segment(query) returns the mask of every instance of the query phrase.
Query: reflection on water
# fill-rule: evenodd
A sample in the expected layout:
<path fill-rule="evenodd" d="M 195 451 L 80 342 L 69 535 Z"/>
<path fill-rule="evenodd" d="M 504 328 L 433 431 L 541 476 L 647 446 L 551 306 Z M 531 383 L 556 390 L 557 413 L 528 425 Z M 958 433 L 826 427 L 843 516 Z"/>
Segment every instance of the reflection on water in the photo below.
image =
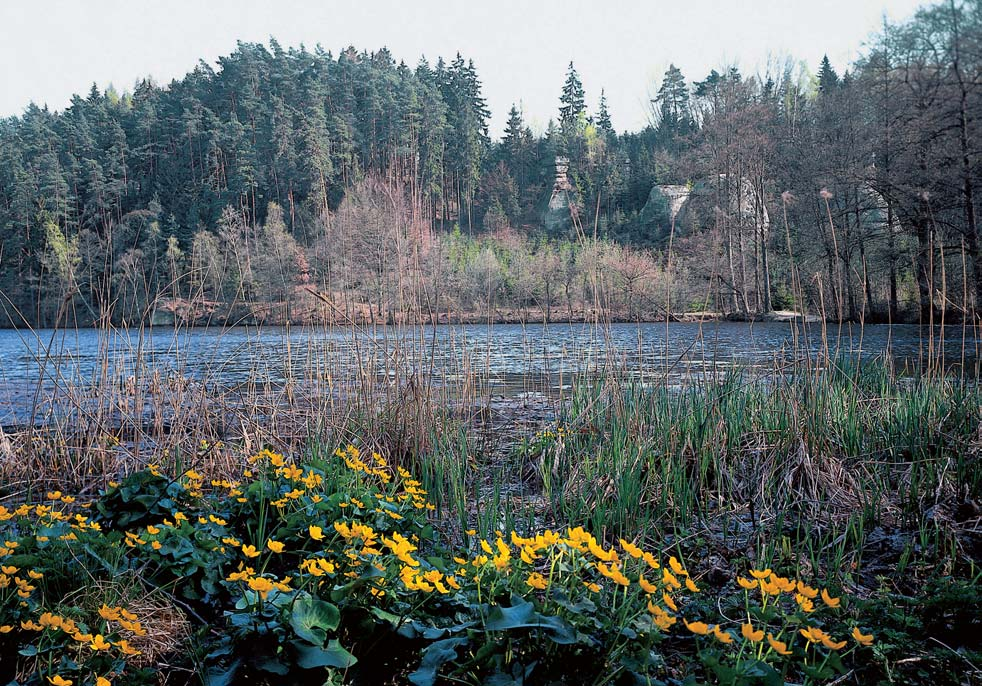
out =
<path fill-rule="evenodd" d="M 0 331 L 0 424 L 7 424 L 29 413 L 37 395 L 49 394 L 66 386 L 104 388 L 106 384 L 147 383 L 149 379 L 188 379 L 206 386 L 228 388 L 243 384 L 280 385 L 288 381 L 328 388 L 357 378 L 359 373 L 400 381 L 408 371 L 441 388 L 478 380 L 484 390 L 505 395 L 526 391 L 554 392 L 568 385 L 572 376 L 611 368 L 639 380 L 682 383 L 735 368 L 770 369 L 827 351 L 866 359 L 890 354 L 900 369 L 922 367 L 929 361 L 977 376 L 980 338 L 958 325 L 934 329 L 933 338 L 921 327 L 904 325 L 829 326 L 826 341 L 818 324 L 711 322 L 713 323 L 617 324 L 602 328 L 581 324 L 466 326 L 291 329 L 281 328 L 181 329 L 161 328 L 113 333 L 89 329 L 65 331 Z"/>

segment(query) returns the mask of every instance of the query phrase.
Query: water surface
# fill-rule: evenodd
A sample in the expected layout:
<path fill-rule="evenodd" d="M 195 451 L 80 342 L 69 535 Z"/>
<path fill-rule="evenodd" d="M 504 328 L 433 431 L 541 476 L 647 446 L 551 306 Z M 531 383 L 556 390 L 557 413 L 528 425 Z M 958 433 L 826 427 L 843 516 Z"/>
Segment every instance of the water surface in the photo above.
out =
<path fill-rule="evenodd" d="M 575 375 L 613 370 L 642 382 L 683 384 L 736 369 L 770 373 L 807 358 L 822 359 L 826 353 L 860 359 L 889 356 L 900 369 L 922 369 L 929 361 L 953 371 L 977 374 L 980 342 L 971 329 L 955 326 L 929 330 L 911 325 L 828 326 L 824 338 L 821 324 L 711 322 L 707 323 L 616 324 L 600 328 L 585 324 L 517 325 L 445 325 L 432 327 L 318 328 L 253 327 L 182 329 L 160 327 L 138 331 L 70 330 L 0 331 L 0 425 L 20 424 L 33 415 L 38 402 L 56 397 L 67 389 L 143 388 L 149 384 L 194 383 L 205 389 L 279 387 L 288 382 L 299 388 L 326 390 L 357 380 L 362 373 L 399 384 L 411 377 L 442 388 L 479 383 L 484 392 L 507 396 L 530 392 L 554 393 L 568 387 Z"/>

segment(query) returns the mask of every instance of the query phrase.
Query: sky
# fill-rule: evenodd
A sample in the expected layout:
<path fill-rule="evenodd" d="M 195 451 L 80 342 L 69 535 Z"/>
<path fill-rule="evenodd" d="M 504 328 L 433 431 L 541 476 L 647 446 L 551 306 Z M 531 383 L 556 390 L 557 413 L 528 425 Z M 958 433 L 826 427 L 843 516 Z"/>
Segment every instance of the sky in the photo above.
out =
<path fill-rule="evenodd" d="M 421 56 L 452 58 L 458 51 L 475 62 L 492 115 L 491 135 L 499 138 L 512 102 L 519 105 L 533 129 L 540 131 L 557 114 L 558 100 L 570 60 L 574 62 L 583 82 L 590 111 L 594 111 L 603 88 L 616 130 L 638 130 L 648 121 L 651 99 L 666 68 L 673 62 L 690 82 L 704 78 L 711 69 L 737 64 L 744 74 L 763 72 L 770 61 L 790 57 L 804 61 L 813 72 L 825 53 L 841 75 L 887 17 L 899 21 L 909 16 L 924 0 L 472 0 L 363 0 L 359 2 L 323 0 L 0 0 L 0 117 L 20 115 L 31 101 L 61 110 L 75 93 L 87 93 L 94 81 L 101 89 L 112 83 L 119 91 L 131 90 L 137 80 L 149 76 L 161 84 L 184 75 L 202 59 L 211 63 L 235 49 L 236 41 L 265 42 L 273 35 L 284 48 L 303 44 L 311 49 L 318 44 L 335 54 L 348 45 L 371 51 L 385 46 L 400 60 L 414 66 Z"/>

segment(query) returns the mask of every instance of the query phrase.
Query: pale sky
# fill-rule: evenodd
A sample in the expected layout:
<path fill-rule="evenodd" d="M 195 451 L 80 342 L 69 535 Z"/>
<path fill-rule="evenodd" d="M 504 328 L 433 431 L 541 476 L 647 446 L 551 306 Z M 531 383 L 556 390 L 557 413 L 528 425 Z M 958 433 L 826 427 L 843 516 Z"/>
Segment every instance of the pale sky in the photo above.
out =
<path fill-rule="evenodd" d="M 648 101 L 669 63 L 675 62 L 689 81 L 702 79 L 712 69 L 736 63 L 746 75 L 764 69 L 770 58 L 791 55 L 815 70 L 826 52 L 840 74 L 859 54 L 866 39 L 882 25 L 884 15 L 899 21 L 910 15 L 924 0 L 597 0 L 493 1 L 375 0 L 358 2 L 317 0 L 0 0 L 0 117 L 21 114 L 31 100 L 58 110 L 67 105 L 73 93 L 86 93 L 92 83 L 130 91 L 137 80 L 148 75 L 161 84 L 182 76 L 201 59 L 211 62 L 235 49 L 236 40 L 265 42 L 273 35 L 285 48 L 303 43 L 311 49 L 318 43 L 335 54 L 348 45 L 371 51 L 384 46 L 412 67 L 424 53 L 433 63 L 440 54 L 449 61 L 458 51 L 475 62 L 492 113 L 491 136 L 499 138 L 511 103 L 519 103 L 532 127 L 541 130 L 550 117 L 557 117 L 558 101 L 569 60 L 573 60 L 583 80 L 589 108 L 593 112 L 604 87 L 616 130 L 638 130 L 647 121 Z"/>

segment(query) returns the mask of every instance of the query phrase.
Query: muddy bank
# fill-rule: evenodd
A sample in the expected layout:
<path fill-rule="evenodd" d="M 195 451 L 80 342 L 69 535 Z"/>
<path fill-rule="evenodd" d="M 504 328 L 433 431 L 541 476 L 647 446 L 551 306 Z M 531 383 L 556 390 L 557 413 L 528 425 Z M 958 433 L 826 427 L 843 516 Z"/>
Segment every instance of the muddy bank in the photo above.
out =
<path fill-rule="evenodd" d="M 359 326 L 403 324 L 407 325 L 480 324 L 591 324 L 735 321 L 740 322 L 820 322 L 821 318 L 815 315 L 790 311 L 776 311 L 764 313 L 730 313 L 717 311 L 643 312 L 628 312 L 603 308 L 525 307 L 497 307 L 490 310 L 455 311 L 389 311 L 364 303 L 345 302 L 343 298 L 310 291 L 292 303 L 252 303 L 194 302 L 178 300 L 166 301 L 154 312 L 154 324 L 208 325 L 231 326 L 238 325 L 301 326 L 318 325 L 337 326 L 350 325 Z"/>

